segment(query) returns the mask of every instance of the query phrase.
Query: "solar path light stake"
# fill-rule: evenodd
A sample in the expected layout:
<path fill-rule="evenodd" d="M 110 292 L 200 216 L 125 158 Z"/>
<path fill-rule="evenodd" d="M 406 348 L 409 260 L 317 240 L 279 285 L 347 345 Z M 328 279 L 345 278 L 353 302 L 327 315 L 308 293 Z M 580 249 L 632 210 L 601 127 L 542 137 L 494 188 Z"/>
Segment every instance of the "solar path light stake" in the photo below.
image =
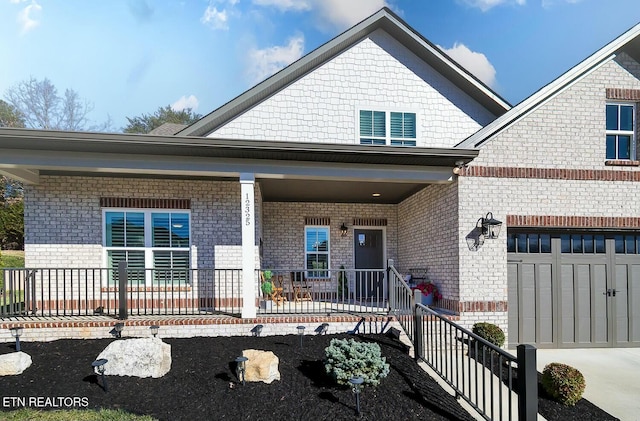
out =
<path fill-rule="evenodd" d="M 244 356 L 240 356 L 235 359 L 237 366 L 237 375 L 238 379 L 242 382 L 243 386 L 245 385 L 245 378 L 246 362 L 248 358 Z"/>
<path fill-rule="evenodd" d="M 116 323 L 114 327 L 116 332 L 116 338 L 121 338 L 123 327 L 124 329 L 124 323 Z"/>
<path fill-rule="evenodd" d="M 263 326 L 262 324 L 257 324 L 251 331 L 253 336 L 260 337 L 262 332 Z"/>
<path fill-rule="evenodd" d="M 92 367 L 97 367 L 97 371 L 100 373 L 102 380 L 103 388 L 105 392 L 105 394 L 108 390 L 108 388 L 107 383 L 105 375 L 105 364 L 109 361 L 106 359 L 101 359 L 97 360 L 92 363 Z"/>
<path fill-rule="evenodd" d="M 298 326 L 297 328 L 297 332 L 300 338 L 300 346 L 302 349 L 303 343 L 303 338 L 304 334 L 305 326 Z"/>
<path fill-rule="evenodd" d="M 150 325 L 150 330 L 154 338 L 155 337 L 156 337 L 158 333 L 159 329 L 159 326 L 157 325 L 152 325 L 151 327 Z"/>
<path fill-rule="evenodd" d="M 321 327 L 320 334 L 327 334 L 327 332 L 329 325 L 328 323 L 322 323 Z"/>
<path fill-rule="evenodd" d="M 20 340 L 21 339 L 19 339 L 23 332 L 23 327 L 21 326 L 10 327 L 11 334 L 16 340 L 16 351 L 19 352 L 21 351 Z"/>
<path fill-rule="evenodd" d="M 358 416 L 361 414 L 360 409 L 360 399 L 359 397 L 361 392 L 361 388 L 364 381 L 365 380 L 361 377 L 353 377 L 349 379 L 349 382 L 352 386 L 352 390 L 355 395 L 356 403 L 356 413 Z"/>

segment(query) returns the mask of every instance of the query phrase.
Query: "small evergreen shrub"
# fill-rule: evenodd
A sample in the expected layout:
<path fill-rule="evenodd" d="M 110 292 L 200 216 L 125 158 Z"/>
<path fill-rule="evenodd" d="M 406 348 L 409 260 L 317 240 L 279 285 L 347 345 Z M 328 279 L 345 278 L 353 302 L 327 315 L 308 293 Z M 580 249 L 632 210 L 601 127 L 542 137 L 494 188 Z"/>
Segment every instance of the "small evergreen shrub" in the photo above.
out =
<path fill-rule="evenodd" d="M 585 380 L 581 372 L 575 368 L 565 364 L 557 363 L 551 363 L 545 366 L 542 375 L 542 385 L 545 391 L 556 400 L 561 403 L 568 406 L 574 406 L 581 398 L 586 386 Z"/>
<path fill-rule="evenodd" d="M 478 322 L 473 325 L 472 332 L 477 335 L 491 343 L 499 347 L 503 346 L 505 342 L 505 335 L 502 329 L 496 325 L 490 323 L 482 322 Z"/>
<path fill-rule="evenodd" d="M 332 339 L 329 346 L 325 350 L 326 358 L 324 362 L 326 372 L 334 378 L 339 385 L 349 385 L 349 379 L 353 377 L 363 377 L 365 385 L 370 385 L 375 386 L 379 384 L 381 379 L 385 378 L 389 372 L 389 365 L 381 354 L 380 346 L 375 343 L 371 343 L 359 342 L 353 339 Z"/>
<path fill-rule="evenodd" d="M 261 284 L 261 290 L 265 296 L 265 297 L 269 297 L 273 292 L 273 286 L 272 282 L 268 281 L 266 281 Z"/>

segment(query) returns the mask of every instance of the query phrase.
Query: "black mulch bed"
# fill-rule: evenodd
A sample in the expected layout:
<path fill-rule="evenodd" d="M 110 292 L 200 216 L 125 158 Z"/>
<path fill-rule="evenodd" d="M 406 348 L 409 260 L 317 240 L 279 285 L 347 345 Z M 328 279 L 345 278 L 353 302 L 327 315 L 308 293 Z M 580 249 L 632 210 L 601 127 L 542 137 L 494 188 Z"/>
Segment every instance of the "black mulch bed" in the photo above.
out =
<path fill-rule="evenodd" d="M 545 392 L 540 383 L 541 376 L 539 373 L 539 385 L 538 389 L 539 397 L 538 406 L 539 404 L 538 412 L 549 421 L 571 420 L 590 421 L 619 421 L 619 419 L 593 404 L 584 398 L 580 400 L 572 407 L 559 404 L 556 402 Z"/>
<path fill-rule="evenodd" d="M 252 420 L 272 418 L 291 420 L 356 420 L 354 396 L 348 388 L 336 386 L 324 373 L 322 362 L 324 351 L 332 338 L 354 337 L 345 335 L 305 336 L 302 348 L 296 335 L 289 336 L 162 339 L 172 347 L 172 368 L 167 375 L 160 379 L 111 376 L 107 378 L 109 391 L 105 394 L 101 382 L 92 372 L 91 363 L 113 339 L 95 340 L 61 340 L 45 343 L 23 343 L 22 350 L 32 356 L 33 365 L 20 376 L 0 377 L 0 397 L 86 397 L 90 408 L 122 409 L 133 413 L 150 415 L 161 420 Z M 457 401 L 416 365 L 406 352 L 405 347 L 392 339 L 381 335 L 357 335 L 358 340 L 378 342 L 391 368 L 389 375 L 377 388 L 366 388 L 361 396 L 362 420 L 474 420 Z M 271 384 L 255 383 L 239 384 L 235 376 L 235 359 L 243 349 L 272 350 L 280 359 L 281 380 Z M 549 420 L 611 420 L 616 419 L 583 399 L 574 408 L 563 407 L 540 394 L 540 413 Z M 12 344 L 0 344 L 0 354 L 15 351 Z M 5 405 L 2 410 L 12 410 Z"/>
<path fill-rule="evenodd" d="M 0 396 L 87 397 L 91 408 L 109 408 L 150 415 L 162 420 L 253 420 L 273 418 L 297 420 L 338 420 L 355 418 L 355 398 L 349 389 L 336 386 L 324 375 L 322 361 L 325 349 L 333 337 L 344 337 L 348 335 L 305 336 L 301 349 L 298 336 L 163 339 L 172 346 L 172 367 L 168 374 L 160 379 L 107 376 L 108 394 L 101 387 L 101 381 L 92 374 L 91 363 L 112 340 L 60 340 L 48 343 L 23 343 L 22 350 L 32 356 L 33 365 L 21 375 L 0 378 Z M 416 365 L 399 344 L 382 336 L 360 336 L 361 340 L 379 341 L 391 368 L 389 376 L 376 388 L 367 388 L 361 396 L 362 420 L 420 419 L 425 420 L 473 420 L 450 394 L 446 393 Z M 279 357 L 281 380 L 271 384 L 255 383 L 237 384 L 234 359 L 249 348 L 273 351 Z M 13 352 L 13 346 L 2 344 L 0 352 Z"/>

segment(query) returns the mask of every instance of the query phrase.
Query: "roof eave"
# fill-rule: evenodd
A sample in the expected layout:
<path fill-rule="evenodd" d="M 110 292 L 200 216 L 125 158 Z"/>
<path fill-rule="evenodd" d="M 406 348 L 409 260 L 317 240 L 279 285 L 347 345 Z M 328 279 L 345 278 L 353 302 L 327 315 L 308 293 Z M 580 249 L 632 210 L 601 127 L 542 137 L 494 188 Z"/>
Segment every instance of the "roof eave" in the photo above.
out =
<path fill-rule="evenodd" d="M 0 133 L 0 149 L 21 150 L 25 152 L 46 150 L 68 152 L 84 152 L 114 154 L 136 154 L 188 156 L 206 156 L 231 158 L 328 162 L 347 162 L 371 164 L 393 163 L 401 165 L 440 166 L 453 166 L 455 162 L 460 161 L 466 163 L 477 157 L 478 151 L 473 149 L 433 148 L 412 148 L 383 146 L 331 144 L 298 142 L 280 142 L 257 140 L 223 139 L 177 136 L 140 135 L 136 134 L 74 132 L 7 128 L 1 128 Z"/>

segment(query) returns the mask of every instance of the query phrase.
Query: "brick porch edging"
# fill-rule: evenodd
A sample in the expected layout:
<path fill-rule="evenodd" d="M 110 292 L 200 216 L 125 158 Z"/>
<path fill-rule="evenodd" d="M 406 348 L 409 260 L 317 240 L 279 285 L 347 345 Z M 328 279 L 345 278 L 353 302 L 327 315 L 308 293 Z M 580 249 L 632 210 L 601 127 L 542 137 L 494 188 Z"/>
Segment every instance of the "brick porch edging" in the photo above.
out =
<path fill-rule="evenodd" d="M 461 301 L 443 298 L 435 303 L 435 307 L 454 312 L 459 315 L 463 313 L 472 313 L 495 312 L 508 312 L 508 301 Z"/>
<path fill-rule="evenodd" d="M 551 168 L 513 167 L 470 166 L 470 167 L 460 169 L 458 176 L 465 177 L 508 178 L 539 179 L 562 180 L 593 181 L 609 181 L 640 182 L 640 171 L 629 170 L 627 171 L 617 170 L 579 169 Z M 610 165 L 621 165 L 621 162 L 611 162 Z M 636 161 L 630 161 L 627 165 L 637 166 L 632 163 Z"/>
<path fill-rule="evenodd" d="M 85 327 L 110 327 L 121 321 L 125 326 L 144 326 L 148 327 L 154 325 L 162 326 L 185 325 L 239 325 L 256 324 L 328 322 L 329 323 L 352 322 L 356 323 L 362 319 L 366 321 L 396 320 L 393 316 L 349 315 L 334 315 L 330 316 L 322 315 L 267 315 L 249 319 L 245 319 L 229 316 L 199 316 L 195 317 L 189 316 L 178 317 L 149 315 L 151 316 L 133 316 L 125 321 L 106 316 L 96 320 L 82 320 L 82 316 L 70 316 L 63 320 L 35 320 L 28 318 L 22 318 L 15 320 L 7 320 L 0 322 L 0 329 L 8 329 L 19 325 L 27 329 L 50 328 Z"/>
<path fill-rule="evenodd" d="M 546 215 L 507 215 L 506 223 L 508 227 L 530 227 L 573 228 L 612 228 L 627 229 L 631 228 L 635 229 L 640 228 L 640 217 L 614 217 L 580 216 Z"/>
<path fill-rule="evenodd" d="M 401 329 L 399 324 L 393 316 L 351 315 L 287 315 L 279 316 L 265 315 L 250 319 L 244 319 L 228 316 L 214 316 L 177 317 L 165 316 L 134 316 L 124 321 L 105 316 L 99 318 L 83 319 L 77 316 L 65 318 L 61 320 L 20 318 L 0 321 L 0 342 L 11 342 L 15 340 L 9 331 L 10 327 L 21 326 L 25 329 L 21 340 L 27 342 L 49 341 L 60 339 L 89 339 L 114 338 L 110 332 L 116 323 L 120 322 L 124 323 L 123 338 L 150 336 L 149 326 L 160 325 L 158 336 L 162 338 L 172 338 L 206 336 L 241 336 L 251 335 L 251 329 L 258 324 L 264 325 L 262 334 L 266 336 L 288 334 L 295 334 L 297 325 L 305 326 L 305 335 L 315 334 L 315 330 L 323 323 L 329 323 L 328 333 L 343 333 L 353 329 L 360 320 L 364 319 L 360 332 L 379 333 L 384 326 Z"/>

